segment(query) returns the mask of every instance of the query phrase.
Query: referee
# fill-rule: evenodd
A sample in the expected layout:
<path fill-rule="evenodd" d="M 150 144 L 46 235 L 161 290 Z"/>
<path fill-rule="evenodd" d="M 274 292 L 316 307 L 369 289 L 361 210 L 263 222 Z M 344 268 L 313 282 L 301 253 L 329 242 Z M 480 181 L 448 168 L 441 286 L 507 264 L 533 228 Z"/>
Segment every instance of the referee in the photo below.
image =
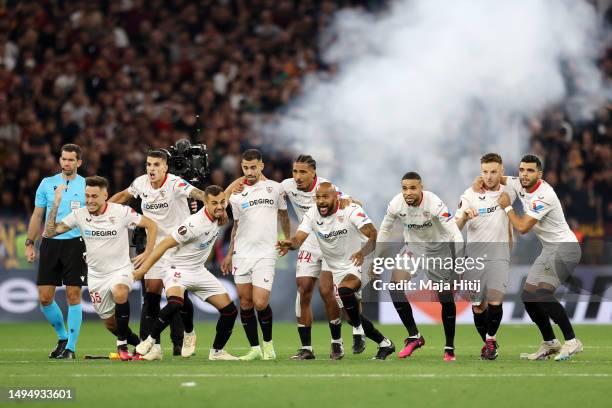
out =
<path fill-rule="evenodd" d="M 78 337 L 82 320 L 81 287 L 86 285 L 86 264 L 84 258 L 85 246 L 77 227 L 65 233 L 52 238 L 43 237 L 40 247 L 40 260 L 37 281 L 41 309 L 48 322 L 52 325 L 58 337 L 57 347 L 49 353 L 49 358 L 64 359 L 74 359 Z M 73 210 L 85 206 L 85 179 L 77 174 L 77 170 L 81 163 L 81 148 L 73 143 L 62 146 L 60 159 L 61 173 L 43 179 L 36 192 L 35 207 L 28 226 L 25 254 L 29 263 L 36 261 L 35 241 L 40 233 L 43 217 L 46 213 L 45 221 L 53 205 L 56 187 L 60 185 L 66 185 L 58 211 L 56 219 L 61 220 Z M 66 285 L 66 294 L 68 303 L 67 332 L 62 311 L 54 300 L 56 287 Z"/>

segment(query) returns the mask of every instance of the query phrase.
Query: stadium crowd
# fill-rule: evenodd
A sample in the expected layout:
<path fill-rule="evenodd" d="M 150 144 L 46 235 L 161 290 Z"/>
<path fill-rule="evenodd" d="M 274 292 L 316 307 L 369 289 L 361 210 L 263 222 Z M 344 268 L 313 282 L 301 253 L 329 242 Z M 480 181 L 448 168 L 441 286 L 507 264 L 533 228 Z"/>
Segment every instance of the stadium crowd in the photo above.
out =
<path fill-rule="evenodd" d="M 212 170 L 211 183 L 225 185 L 238 174 L 239 153 L 246 148 L 260 148 L 266 155 L 266 175 L 278 181 L 288 176 L 292 153 L 275 150 L 261 135 L 252 130 L 253 120 L 273 121 L 277 111 L 301 90 L 301 79 L 310 73 L 335 70 L 319 59 L 318 35 L 328 24 L 334 11 L 344 7 L 378 8 L 386 1 L 360 0 L 209 0 L 193 1 L 131 0 L 94 2 L 49 0 L 34 2 L 6 2 L 0 13 L 0 194 L 0 215 L 31 214 L 35 190 L 42 177 L 55 172 L 59 150 L 64 143 L 76 143 L 84 148 L 82 175 L 104 174 L 110 177 L 112 191 L 124 188 L 142 171 L 145 151 L 151 146 L 168 146 L 182 137 L 208 145 Z M 545 159 L 545 178 L 559 194 L 573 229 L 586 238 L 612 236 L 612 105 L 604 105 L 589 122 L 572 123 L 562 107 L 553 108 L 529 121 L 532 151 Z M 612 49 L 597 61 L 607 81 L 612 77 Z"/>

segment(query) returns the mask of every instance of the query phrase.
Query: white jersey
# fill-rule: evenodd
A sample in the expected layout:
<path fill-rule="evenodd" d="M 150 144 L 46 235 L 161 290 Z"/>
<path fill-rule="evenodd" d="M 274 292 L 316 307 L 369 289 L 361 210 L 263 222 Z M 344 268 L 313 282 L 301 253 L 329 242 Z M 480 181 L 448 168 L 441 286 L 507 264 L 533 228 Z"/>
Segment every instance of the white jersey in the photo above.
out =
<path fill-rule="evenodd" d="M 278 211 L 287 209 L 285 194 L 280 183 L 270 180 L 262 180 L 251 186 L 246 184 L 242 192 L 231 195 L 230 200 L 234 220 L 238 222 L 234 244 L 234 258 L 247 258 L 255 259 L 268 258 L 276 259 L 275 245 L 278 238 Z"/>
<path fill-rule="evenodd" d="M 141 207 L 143 215 L 151 219 L 157 223 L 158 229 L 156 244 L 172 233 L 175 227 L 177 226 L 190 215 L 189 205 L 187 200 L 194 187 L 189 183 L 177 176 L 167 173 L 162 185 L 158 189 L 153 188 L 146 174 L 136 178 L 131 185 L 127 189 L 130 194 L 136 198 L 140 197 L 142 201 Z"/>
<path fill-rule="evenodd" d="M 129 238 L 128 229 L 133 229 L 141 220 L 141 215 L 137 213 L 130 207 L 114 203 L 107 203 L 103 212 L 97 216 L 91 215 L 85 206 L 74 210 L 61 221 L 71 228 L 79 227 L 86 246 L 86 260 L 88 267 L 88 274 L 94 277 L 101 278 L 117 270 L 132 267 L 129 252 Z"/>
<path fill-rule="evenodd" d="M 402 222 L 404 241 L 409 244 L 419 243 L 427 252 L 436 252 L 446 247 L 448 242 L 463 242 L 462 236 L 446 204 L 434 193 L 423 190 L 419 206 L 409 206 L 404 199 L 402 193 L 397 194 L 390 202 L 380 228 L 380 232 L 377 241 L 382 242 L 386 241 L 395 222 Z"/>
<path fill-rule="evenodd" d="M 219 224 L 208 213 L 204 207 L 196 213 L 190 216 L 172 232 L 172 238 L 180 244 L 174 251 L 171 262 L 173 266 L 190 267 L 196 267 L 203 266 L 209 256 L 215 242 L 219 234 Z"/>
<path fill-rule="evenodd" d="M 365 224 L 371 224 L 371 220 L 360 206 L 353 203 L 343 209 L 337 208 L 333 214 L 327 217 L 320 216 L 317 206 L 311 208 L 304 216 L 298 230 L 316 236 L 318 242 L 324 258 L 330 270 L 335 271 L 340 271 L 354 268 L 353 262 L 349 259 L 351 255 L 360 250 L 365 237 L 360 230 Z"/>
<path fill-rule="evenodd" d="M 299 223 L 301 223 L 306 212 L 311 208 L 316 206 L 315 199 L 316 189 L 321 183 L 328 182 L 328 180 L 317 176 L 314 180 L 313 184 L 310 190 L 306 191 L 299 190 L 295 181 L 293 178 L 289 178 L 282 181 L 281 185 L 289 202 L 290 202 L 294 209 Z M 320 251 L 316 237 L 311 234 L 303 244 L 301 248 L 307 249 L 309 252 L 320 253 Z"/>
<path fill-rule="evenodd" d="M 569 227 L 565 219 L 561 204 L 556 194 L 553 189 L 547 182 L 540 180 L 531 191 L 526 191 L 522 186 L 518 177 L 507 177 L 507 186 L 513 189 L 518 195 L 526 215 L 539 220 L 533 228 L 537 238 L 543 243 L 578 242 L 576 237 Z"/>
<path fill-rule="evenodd" d="M 480 256 L 487 255 L 487 259 L 510 259 L 510 235 L 509 220 L 503 209 L 497 202 L 502 192 L 507 192 L 512 203 L 516 198 L 516 194 L 513 189 L 500 184 L 498 190 L 493 191 L 488 190 L 483 193 L 478 193 L 469 188 L 465 190 L 461 197 L 455 217 L 456 220 L 461 219 L 467 209 L 476 209 L 478 216 L 466 222 L 467 234 L 467 250 L 469 256 Z"/>

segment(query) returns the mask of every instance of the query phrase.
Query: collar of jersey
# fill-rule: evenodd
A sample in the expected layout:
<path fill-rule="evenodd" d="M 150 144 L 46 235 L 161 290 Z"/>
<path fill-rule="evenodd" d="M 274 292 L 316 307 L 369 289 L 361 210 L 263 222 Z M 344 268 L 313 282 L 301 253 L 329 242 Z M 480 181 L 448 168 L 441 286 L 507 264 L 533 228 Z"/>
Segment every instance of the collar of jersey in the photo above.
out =
<path fill-rule="evenodd" d="M 166 181 L 168 177 L 168 173 L 166 173 L 166 174 L 163 181 L 162 181 L 161 185 L 157 188 L 153 188 L 151 181 L 149 179 L 149 182 L 151 186 L 154 190 L 158 190 L 162 188 Z"/>
<path fill-rule="evenodd" d="M 541 178 L 535 185 L 532 190 L 526 190 L 529 194 L 533 193 L 539 188 L 542 183 L 542 182 Z"/>
<path fill-rule="evenodd" d="M 206 208 L 204 209 L 204 213 L 211 222 L 214 222 L 214 219 L 211 217 Z"/>

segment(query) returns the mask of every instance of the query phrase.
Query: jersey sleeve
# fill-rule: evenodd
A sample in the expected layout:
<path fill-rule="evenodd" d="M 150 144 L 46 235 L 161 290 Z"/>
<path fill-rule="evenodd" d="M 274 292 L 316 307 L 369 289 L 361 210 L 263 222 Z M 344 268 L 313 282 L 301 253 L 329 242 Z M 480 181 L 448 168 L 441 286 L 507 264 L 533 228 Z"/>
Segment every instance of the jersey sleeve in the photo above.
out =
<path fill-rule="evenodd" d="M 179 227 L 175 228 L 171 235 L 175 241 L 181 244 L 188 243 L 196 237 L 196 233 L 193 229 L 189 227 L 189 218 L 186 222 L 182 223 Z"/>
<path fill-rule="evenodd" d="M 129 229 L 133 229 L 134 228 L 141 222 L 142 216 L 142 215 L 138 213 L 133 209 L 129 207 L 125 206 L 124 205 L 126 213 L 125 218 L 125 224 Z"/>
<path fill-rule="evenodd" d="M 232 211 L 233 219 L 237 221 L 238 220 L 239 220 L 241 214 L 241 210 L 239 204 L 230 198 L 230 203 Z"/>
<path fill-rule="evenodd" d="M 39 185 L 36 191 L 35 198 L 35 204 L 34 202 L 35 207 L 46 208 L 48 203 L 47 198 L 45 193 L 46 183 L 46 179 L 43 179 Z"/>
<path fill-rule="evenodd" d="M 78 226 L 78 221 L 76 215 L 75 210 L 73 210 L 66 216 L 60 221 L 68 227 L 72 229 Z"/>
<path fill-rule="evenodd" d="M 130 185 L 127 189 L 128 193 L 132 195 L 134 198 L 138 198 L 140 194 L 140 191 L 138 187 L 138 179 L 135 179 Z"/>
<path fill-rule="evenodd" d="M 541 199 L 537 199 L 531 202 L 529 206 L 526 210 L 526 215 L 527 215 L 539 221 L 551 211 L 554 207 L 554 202 L 557 200 L 553 200 L 547 195 Z"/>
<path fill-rule="evenodd" d="M 305 213 L 301 223 L 300 224 L 296 230 L 301 231 L 307 234 L 311 234 L 312 232 L 312 228 L 313 220 L 311 210 L 310 210 Z"/>
<path fill-rule="evenodd" d="M 507 193 L 509 195 L 511 206 L 516 200 L 518 195 L 516 190 L 513 188 L 509 188 L 508 186 L 504 186 L 504 187 L 503 191 Z"/>
<path fill-rule="evenodd" d="M 362 207 L 354 205 L 355 207 L 350 214 L 349 219 L 354 226 L 358 229 L 360 229 L 367 224 L 371 224 L 372 222 L 371 220 L 365 212 Z"/>
<path fill-rule="evenodd" d="M 506 180 L 506 184 L 507 190 L 511 190 L 514 191 L 514 198 L 521 191 L 522 187 L 522 186 L 518 177 L 507 177 Z"/>
<path fill-rule="evenodd" d="M 188 198 L 195 187 L 188 182 L 180 178 L 177 178 L 174 183 L 173 187 L 173 191 L 176 196 Z"/>

